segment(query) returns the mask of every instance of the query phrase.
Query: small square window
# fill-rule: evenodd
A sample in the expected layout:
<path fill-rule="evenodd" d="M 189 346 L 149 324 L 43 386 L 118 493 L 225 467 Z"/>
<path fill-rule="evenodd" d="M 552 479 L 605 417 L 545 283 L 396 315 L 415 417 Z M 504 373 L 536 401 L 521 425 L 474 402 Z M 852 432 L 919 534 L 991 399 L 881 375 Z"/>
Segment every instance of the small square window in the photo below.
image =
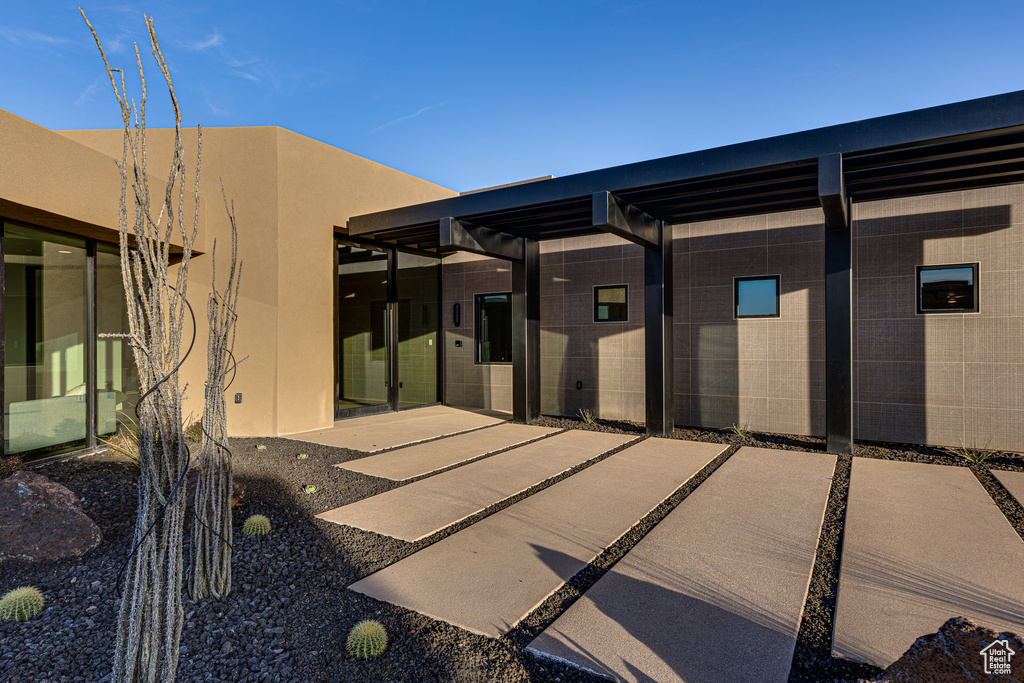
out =
<path fill-rule="evenodd" d="M 753 277 L 735 278 L 735 318 L 744 318 L 779 317 L 779 276 L 768 276 L 766 277 Z"/>
<path fill-rule="evenodd" d="M 594 288 L 594 322 L 624 322 L 628 320 L 628 301 L 626 285 L 617 285 L 613 286 L 598 286 Z"/>
<path fill-rule="evenodd" d="M 968 312 L 978 312 L 978 263 L 935 266 L 917 266 L 917 313 Z"/>
<path fill-rule="evenodd" d="M 475 296 L 475 334 L 476 348 L 475 361 L 479 364 L 507 364 L 512 362 L 512 314 L 510 293 L 500 293 L 498 294 L 479 294 Z"/>

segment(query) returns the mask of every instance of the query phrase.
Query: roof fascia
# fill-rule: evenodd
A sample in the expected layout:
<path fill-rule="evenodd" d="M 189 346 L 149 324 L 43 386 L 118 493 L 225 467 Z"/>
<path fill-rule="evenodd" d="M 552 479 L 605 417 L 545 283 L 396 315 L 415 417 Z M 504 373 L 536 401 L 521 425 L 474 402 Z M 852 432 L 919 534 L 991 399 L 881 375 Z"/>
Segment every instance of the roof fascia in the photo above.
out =
<path fill-rule="evenodd" d="M 393 228 L 438 221 L 446 217 L 464 217 L 590 196 L 599 191 L 617 192 L 713 176 L 806 162 L 830 153 L 849 155 L 888 148 L 913 145 L 935 140 L 979 136 L 998 130 L 1024 128 L 1024 90 L 1014 92 L 720 147 L 623 165 L 520 185 L 506 187 L 353 217 L 349 221 L 350 235 L 380 232 Z"/>

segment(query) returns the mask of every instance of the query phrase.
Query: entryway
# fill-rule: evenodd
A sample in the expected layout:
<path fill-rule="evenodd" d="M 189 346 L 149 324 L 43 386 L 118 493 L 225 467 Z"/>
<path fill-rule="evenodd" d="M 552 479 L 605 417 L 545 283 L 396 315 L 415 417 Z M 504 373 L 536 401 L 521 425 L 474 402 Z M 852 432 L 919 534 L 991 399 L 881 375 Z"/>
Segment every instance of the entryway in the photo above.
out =
<path fill-rule="evenodd" d="M 341 418 L 440 403 L 439 311 L 440 307 L 440 259 L 435 255 L 361 240 L 336 238 L 336 351 L 335 418 Z"/>

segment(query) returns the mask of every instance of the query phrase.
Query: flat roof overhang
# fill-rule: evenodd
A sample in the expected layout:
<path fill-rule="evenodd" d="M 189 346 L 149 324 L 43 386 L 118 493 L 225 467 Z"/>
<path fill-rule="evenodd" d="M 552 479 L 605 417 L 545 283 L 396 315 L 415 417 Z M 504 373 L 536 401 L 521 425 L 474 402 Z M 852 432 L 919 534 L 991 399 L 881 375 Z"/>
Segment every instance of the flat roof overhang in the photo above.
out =
<path fill-rule="evenodd" d="M 852 331 L 852 202 L 881 200 L 1024 182 L 1024 90 L 1016 92 L 567 176 L 499 188 L 350 218 L 348 232 L 403 247 L 443 252 L 464 250 L 509 260 L 512 265 L 513 367 L 513 419 L 530 423 L 540 415 L 539 306 L 539 241 L 608 232 L 644 246 L 644 300 L 646 429 L 649 435 L 665 435 L 673 431 L 673 262 L 670 225 L 820 207 L 825 225 L 825 416 L 826 450 L 837 453 L 853 454 Z"/>
<path fill-rule="evenodd" d="M 818 157 L 839 152 L 846 195 L 854 203 L 1024 182 L 1024 90 L 1010 93 L 571 175 L 521 184 L 353 217 L 348 222 L 349 233 L 400 245 L 436 251 L 450 250 L 440 242 L 440 221 L 449 218 L 516 237 L 545 240 L 600 233 L 606 228 L 594 226 L 593 194 L 605 191 L 641 212 L 669 224 L 684 223 L 819 207 Z"/>

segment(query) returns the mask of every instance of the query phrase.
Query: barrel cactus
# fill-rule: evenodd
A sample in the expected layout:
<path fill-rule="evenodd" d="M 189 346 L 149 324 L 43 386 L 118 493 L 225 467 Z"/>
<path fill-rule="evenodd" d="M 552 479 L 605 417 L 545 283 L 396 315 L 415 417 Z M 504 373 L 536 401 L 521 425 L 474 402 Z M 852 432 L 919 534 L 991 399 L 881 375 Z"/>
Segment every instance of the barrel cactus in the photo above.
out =
<path fill-rule="evenodd" d="M 356 624 L 351 631 L 347 640 L 347 648 L 350 655 L 360 659 L 367 659 L 381 655 L 387 646 L 387 638 L 385 630 L 382 624 L 375 620 L 363 620 Z"/>
<path fill-rule="evenodd" d="M 244 522 L 243 529 L 243 533 L 250 536 L 262 536 L 270 533 L 271 529 L 271 525 L 269 519 L 263 515 L 252 515 Z"/>
<path fill-rule="evenodd" d="M 44 598 L 40 591 L 33 587 L 19 587 L 5 594 L 0 600 L 0 620 L 14 619 L 19 622 L 27 621 L 40 613 L 44 605 Z"/>

